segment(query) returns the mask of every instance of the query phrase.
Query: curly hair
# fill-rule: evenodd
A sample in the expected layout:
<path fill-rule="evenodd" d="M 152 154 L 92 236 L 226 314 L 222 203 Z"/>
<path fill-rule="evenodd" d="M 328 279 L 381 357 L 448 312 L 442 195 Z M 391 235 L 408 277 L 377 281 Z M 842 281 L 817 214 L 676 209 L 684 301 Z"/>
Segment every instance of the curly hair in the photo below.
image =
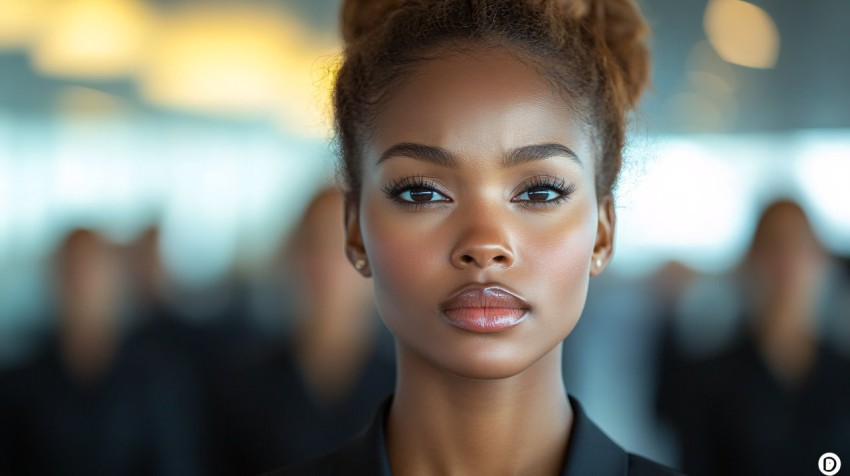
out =
<path fill-rule="evenodd" d="M 633 0 L 345 0 L 342 9 L 342 33 L 346 44 L 343 61 L 336 78 L 333 101 L 337 145 L 340 157 L 339 170 L 345 191 L 351 197 L 359 197 L 362 182 L 361 167 L 363 144 L 381 107 L 394 90 L 420 63 L 452 51 L 461 51 L 477 47 L 507 47 L 524 60 L 530 61 L 569 98 L 582 119 L 588 124 L 598 149 L 596 164 L 597 197 L 610 197 L 621 168 L 628 112 L 634 108 L 649 80 L 649 52 L 645 42 L 650 30 Z"/>

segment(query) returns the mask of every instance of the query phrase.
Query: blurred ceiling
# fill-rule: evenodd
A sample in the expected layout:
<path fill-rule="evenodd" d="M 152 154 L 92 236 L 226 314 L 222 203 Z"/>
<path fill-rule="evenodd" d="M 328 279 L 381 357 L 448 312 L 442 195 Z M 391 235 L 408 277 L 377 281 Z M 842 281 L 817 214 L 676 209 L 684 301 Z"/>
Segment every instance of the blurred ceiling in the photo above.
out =
<path fill-rule="evenodd" d="M 764 31 L 744 23 L 744 14 L 735 14 L 732 19 L 744 35 L 730 40 L 752 50 L 758 50 L 760 42 L 769 41 L 778 32 L 778 53 L 765 49 L 757 60 L 773 66 L 763 69 L 734 65 L 720 58 L 716 37 L 709 44 L 704 24 L 707 0 L 640 0 L 653 29 L 654 87 L 647 97 L 638 123 L 642 128 L 655 132 L 747 132 L 780 131 L 815 128 L 849 128 L 850 123 L 850 3 L 846 0 L 818 0 L 803 2 L 783 0 L 755 0 L 749 3 L 761 7 L 755 18 L 768 26 Z M 157 104 L 143 82 L 145 75 L 116 74 L 85 78 L 71 74 L 58 74 L 42 64 L 36 48 L 30 46 L 0 48 L 0 111 L 26 117 L 51 117 L 57 115 L 57 108 L 68 104 L 68 91 L 93 90 L 116 98 L 135 113 L 150 116 L 175 114 L 175 110 Z M 327 53 L 335 33 L 339 0 L 255 0 L 236 2 L 212 0 L 154 0 L 141 3 L 144 9 L 165 17 L 191 8 L 221 6 L 283 12 L 286 19 L 298 18 L 304 32 L 283 49 L 268 54 L 292 55 L 293 48 L 303 50 L 299 57 Z M 252 104 L 265 104 L 263 90 L 274 88 L 261 81 L 250 89 Z M 285 122 L 304 107 L 300 98 L 290 110 L 276 112 Z M 34 0 L 0 0 L 0 17 L 17 2 L 38 2 Z M 136 40 L 166 27 L 157 24 L 150 28 L 137 28 Z M 737 0 L 711 0 L 717 4 L 744 3 Z M 108 2 L 113 0 L 62 0 L 66 2 Z M 122 58 L 121 68 L 131 68 L 128 58 Z M 204 118 L 206 111 L 195 111 L 191 117 Z M 287 76 L 286 88 L 297 87 Z M 233 117 L 225 120 L 239 122 L 245 118 Z M 0 18 L 0 40 L 5 26 Z M 234 81 L 256 80 L 239 76 Z M 298 79 L 303 83 L 309 82 L 309 77 Z M 68 44 L 60 40 L 55 42 L 60 46 Z"/>
<path fill-rule="evenodd" d="M 850 2 L 843 0 L 815 0 L 803 2 L 782 0 L 756 0 L 751 2 L 768 12 L 777 26 L 780 38 L 780 51 L 773 69 L 754 69 L 730 65 L 726 68 L 736 84 L 734 90 L 735 108 L 733 127 L 720 130 L 752 131 L 777 131 L 812 128 L 850 128 Z M 652 128 L 668 132 L 679 132 L 679 121 L 688 119 L 669 114 L 670 99 L 682 93 L 696 89 L 691 78 L 694 46 L 706 39 L 702 24 L 706 1 L 696 0 L 646 0 L 642 2 L 653 27 L 654 75 L 655 90 L 646 101 L 645 112 Z"/>

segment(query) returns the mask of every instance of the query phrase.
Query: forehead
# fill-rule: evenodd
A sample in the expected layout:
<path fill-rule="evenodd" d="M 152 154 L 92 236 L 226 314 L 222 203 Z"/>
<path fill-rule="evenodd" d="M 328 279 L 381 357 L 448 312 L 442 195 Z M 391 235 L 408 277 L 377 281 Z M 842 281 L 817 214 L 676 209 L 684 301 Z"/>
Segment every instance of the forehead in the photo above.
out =
<path fill-rule="evenodd" d="M 422 62 L 393 92 L 376 118 L 369 155 L 374 160 L 386 148 L 401 142 L 409 142 L 436 145 L 466 157 L 483 157 L 521 146 L 544 143 L 562 143 L 570 147 L 584 160 L 590 160 L 589 142 L 584 124 L 564 95 L 532 63 L 522 60 L 502 48 L 451 54 Z"/>

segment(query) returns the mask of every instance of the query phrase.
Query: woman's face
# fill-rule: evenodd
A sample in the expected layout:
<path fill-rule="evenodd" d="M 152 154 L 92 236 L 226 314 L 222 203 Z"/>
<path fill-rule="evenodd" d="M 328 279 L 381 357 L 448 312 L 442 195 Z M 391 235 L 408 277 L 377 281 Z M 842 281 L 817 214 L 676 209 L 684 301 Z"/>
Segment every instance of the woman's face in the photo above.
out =
<path fill-rule="evenodd" d="M 504 50 L 448 55 L 424 63 L 392 94 L 377 118 L 363 157 L 363 185 L 360 201 L 347 209 L 347 242 L 349 257 L 367 259 L 379 312 L 402 349 L 456 375 L 482 379 L 505 378 L 523 371 L 559 345 L 576 324 L 584 305 L 590 275 L 599 271 L 610 256 L 614 214 L 608 200 L 598 205 L 594 183 L 594 147 L 586 127 L 562 97 L 537 70 Z"/>

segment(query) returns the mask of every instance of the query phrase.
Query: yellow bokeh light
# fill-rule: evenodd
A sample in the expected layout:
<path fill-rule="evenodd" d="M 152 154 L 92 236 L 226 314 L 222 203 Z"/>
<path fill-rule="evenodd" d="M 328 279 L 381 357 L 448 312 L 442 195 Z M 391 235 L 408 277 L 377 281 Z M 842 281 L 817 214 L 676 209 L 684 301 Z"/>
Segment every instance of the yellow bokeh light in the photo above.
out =
<path fill-rule="evenodd" d="M 704 27 L 709 41 L 719 56 L 730 63 L 753 68 L 772 68 L 778 59 L 780 42 L 778 29 L 769 14 L 757 6 L 740 0 L 710 0 L 705 10 Z"/>
<path fill-rule="evenodd" d="M 154 23 L 154 16 L 142 1 L 135 0 L 68 0 L 56 2 L 45 20 L 44 29 L 36 41 L 32 53 L 33 64 L 40 72 L 51 75 L 91 78 L 114 78 L 133 74 L 143 58 Z"/>
<path fill-rule="evenodd" d="M 50 0 L 0 0 L 0 48 L 12 48 L 28 46 L 41 30 L 50 5 Z"/>
<path fill-rule="evenodd" d="M 320 111 L 323 94 L 317 92 L 321 84 L 320 58 L 334 49 L 329 42 L 315 36 L 282 11 L 241 8 L 237 6 L 223 7 L 207 7 L 186 8 L 171 17 L 164 25 L 141 77 L 142 94 L 149 102 L 167 108 L 199 113 L 241 117 L 264 117 L 274 119 L 282 116 L 327 129 L 316 110 Z"/>

